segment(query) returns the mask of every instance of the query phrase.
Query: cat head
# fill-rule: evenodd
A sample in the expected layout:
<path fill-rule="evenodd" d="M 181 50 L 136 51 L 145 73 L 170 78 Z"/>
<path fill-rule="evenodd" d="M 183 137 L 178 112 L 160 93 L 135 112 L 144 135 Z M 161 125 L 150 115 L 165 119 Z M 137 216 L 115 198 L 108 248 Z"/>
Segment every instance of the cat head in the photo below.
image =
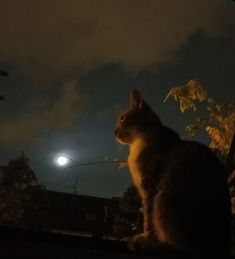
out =
<path fill-rule="evenodd" d="M 117 140 L 122 144 L 131 144 L 139 137 L 143 137 L 147 134 L 152 130 L 158 130 L 156 129 L 162 125 L 158 117 L 144 100 L 138 90 L 134 90 L 131 94 L 130 99 L 130 105 L 128 110 L 121 114 L 117 121 L 117 127 L 114 134 Z"/>

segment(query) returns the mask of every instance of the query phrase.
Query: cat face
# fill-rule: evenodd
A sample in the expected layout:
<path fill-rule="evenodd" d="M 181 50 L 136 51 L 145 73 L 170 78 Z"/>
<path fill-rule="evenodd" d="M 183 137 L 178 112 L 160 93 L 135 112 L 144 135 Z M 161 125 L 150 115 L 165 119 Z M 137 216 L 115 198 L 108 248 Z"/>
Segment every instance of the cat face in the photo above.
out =
<path fill-rule="evenodd" d="M 122 144 L 132 144 L 136 138 L 143 136 L 150 129 L 156 126 L 162 124 L 157 116 L 152 110 L 144 101 L 142 97 L 138 91 L 134 90 L 131 95 L 130 101 L 130 105 L 129 109 L 120 116 L 117 121 L 117 127 L 114 133 L 117 140 L 119 142 Z"/>

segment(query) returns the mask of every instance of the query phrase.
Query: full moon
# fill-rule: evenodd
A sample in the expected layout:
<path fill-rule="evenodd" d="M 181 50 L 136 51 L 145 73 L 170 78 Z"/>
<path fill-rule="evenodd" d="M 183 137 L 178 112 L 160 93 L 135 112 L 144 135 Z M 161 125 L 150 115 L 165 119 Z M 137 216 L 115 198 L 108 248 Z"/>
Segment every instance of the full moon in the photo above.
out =
<path fill-rule="evenodd" d="M 64 166 L 69 163 L 69 159 L 67 157 L 63 156 L 59 156 L 57 159 L 57 164 L 60 166 Z"/>

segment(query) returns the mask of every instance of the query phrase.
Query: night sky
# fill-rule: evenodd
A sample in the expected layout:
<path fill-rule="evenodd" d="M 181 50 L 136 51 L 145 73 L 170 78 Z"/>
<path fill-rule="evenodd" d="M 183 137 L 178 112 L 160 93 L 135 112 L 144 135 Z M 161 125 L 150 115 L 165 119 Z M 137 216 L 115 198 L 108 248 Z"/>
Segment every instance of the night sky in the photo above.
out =
<path fill-rule="evenodd" d="M 7 100 L 0 102 L 0 165 L 6 165 L 9 159 L 16 157 L 24 150 L 41 184 L 45 185 L 48 189 L 72 193 L 77 176 L 77 193 L 105 197 L 120 196 L 130 184 L 131 180 L 127 169 L 119 170 L 117 164 L 94 165 L 64 169 L 56 166 L 55 159 L 59 154 L 64 154 L 80 162 L 114 159 L 126 159 L 127 149 L 116 142 L 113 136 L 117 115 L 128 106 L 130 90 L 138 88 L 148 103 L 152 106 L 164 123 L 178 131 L 182 137 L 187 137 L 184 129 L 186 125 L 196 114 L 192 112 L 181 114 L 174 100 L 163 101 L 171 86 L 181 85 L 194 78 L 198 79 L 211 96 L 219 103 L 234 101 L 235 93 L 235 2 L 228 0 L 181 0 L 177 1 L 161 0 L 128 0 L 124 1 L 108 0 L 0 0 L 0 70 L 8 71 L 9 77 L 0 76 L 0 95 L 4 95 Z"/>

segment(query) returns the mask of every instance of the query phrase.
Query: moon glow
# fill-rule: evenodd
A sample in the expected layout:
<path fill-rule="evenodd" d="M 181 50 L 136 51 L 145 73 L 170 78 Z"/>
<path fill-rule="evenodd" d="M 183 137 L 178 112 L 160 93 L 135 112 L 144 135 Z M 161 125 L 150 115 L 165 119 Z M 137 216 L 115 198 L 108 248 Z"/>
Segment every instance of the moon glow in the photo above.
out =
<path fill-rule="evenodd" d="M 68 164 L 69 163 L 69 159 L 67 157 L 63 156 L 59 156 L 57 159 L 57 164 L 60 166 L 64 166 Z"/>

